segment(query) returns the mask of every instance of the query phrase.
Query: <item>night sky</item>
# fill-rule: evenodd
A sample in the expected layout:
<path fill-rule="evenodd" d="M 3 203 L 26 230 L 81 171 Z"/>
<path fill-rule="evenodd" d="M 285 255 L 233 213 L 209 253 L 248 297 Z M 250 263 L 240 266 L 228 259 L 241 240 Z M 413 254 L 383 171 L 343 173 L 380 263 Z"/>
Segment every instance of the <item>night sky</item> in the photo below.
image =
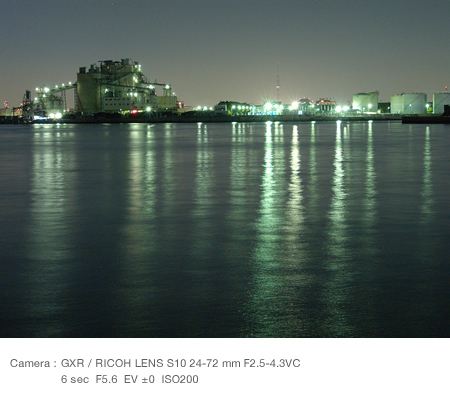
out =
<path fill-rule="evenodd" d="M 258 104 L 276 97 L 277 63 L 279 67 L 281 101 L 287 103 L 304 96 L 314 99 L 330 98 L 341 103 L 351 101 L 353 94 L 379 90 L 379 101 L 389 101 L 391 95 L 406 92 L 425 92 L 431 102 L 433 93 L 444 91 L 444 86 L 450 85 L 450 0 L 416 0 L 370 1 L 336 0 L 332 1 L 272 0 L 145 0 L 126 1 L 122 0 L 15 0 L 2 2 L 0 13 L 1 56 L 0 100 L 9 102 L 10 106 L 17 106 L 28 88 L 35 97 L 35 88 L 44 84 L 50 87 L 75 80 L 79 67 L 92 65 L 100 60 L 117 60 L 128 58 L 141 63 L 143 73 L 151 80 L 171 84 L 179 99 L 191 106 L 212 106 L 222 100 L 233 100 Z"/>

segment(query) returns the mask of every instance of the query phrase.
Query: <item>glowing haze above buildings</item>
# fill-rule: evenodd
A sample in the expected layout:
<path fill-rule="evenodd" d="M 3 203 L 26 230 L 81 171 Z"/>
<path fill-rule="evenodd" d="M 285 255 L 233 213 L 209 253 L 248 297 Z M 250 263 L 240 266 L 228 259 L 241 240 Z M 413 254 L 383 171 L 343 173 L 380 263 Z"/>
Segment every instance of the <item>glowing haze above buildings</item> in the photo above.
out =
<path fill-rule="evenodd" d="M 223 100 L 257 103 L 276 99 L 277 65 L 279 61 L 280 100 L 290 104 L 300 97 L 331 98 L 341 103 L 351 100 L 354 93 L 379 90 L 381 100 L 389 100 L 391 95 L 406 92 L 422 92 L 431 95 L 444 89 L 450 82 L 448 43 L 450 0 L 369 1 L 231 0 L 226 2 L 214 0 L 138 0 L 131 2 L 123 0 L 70 1 L 52 0 L 17 0 L 3 3 L 0 15 L 0 33 L 2 38 L 0 100 L 16 106 L 27 89 L 33 92 L 35 87 L 53 87 L 75 80 L 78 68 L 100 60 L 130 58 L 139 62 L 145 75 L 160 82 L 170 82 L 179 99 L 192 106 L 211 106 Z"/>

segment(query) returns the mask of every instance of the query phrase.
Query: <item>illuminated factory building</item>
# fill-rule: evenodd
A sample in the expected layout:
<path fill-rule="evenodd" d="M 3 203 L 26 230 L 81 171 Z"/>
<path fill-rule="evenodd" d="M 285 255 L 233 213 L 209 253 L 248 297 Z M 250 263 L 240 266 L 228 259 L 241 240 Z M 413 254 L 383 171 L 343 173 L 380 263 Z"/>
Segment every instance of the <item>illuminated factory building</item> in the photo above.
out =
<path fill-rule="evenodd" d="M 80 68 L 77 78 L 76 110 L 83 113 L 142 111 L 153 109 L 159 109 L 163 111 L 177 111 L 177 96 L 171 92 L 171 85 L 163 83 L 151 83 L 141 71 L 141 65 L 129 59 L 123 59 L 119 61 L 100 61 L 100 66 L 93 64 L 87 72 L 85 67 Z M 162 86 L 163 95 L 159 97 L 156 93 L 156 86 Z"/>
<path fill-rule="evenodd" d="M 176 95 L 171 90 L 171 84 L 152 82 L 142 73 L 140 64 L 129 59 L 123 59 L 119 61 L 99 61 L 100 65 L 92 64 L 90 68 L 80 67 L 76 83 L 63 84 L 52 89 L 45 86 L 36 88 L 37 97 L 31 102 L 30 91 L 26 92 L 23 102 L 24 116 L 42 115 L 52 118 L 58 118 L 67 111 L 66 96 L 66 90 L 74 90 L 74 101 L 75 111 L 83 115 L 90 115 L 98 113 L 120 113 L 155 112 L 161 113 L 168 112 L 177 112 L 179 105 Z M 161 89 L 162 95 L 157 95 L 157 86 Z"/>

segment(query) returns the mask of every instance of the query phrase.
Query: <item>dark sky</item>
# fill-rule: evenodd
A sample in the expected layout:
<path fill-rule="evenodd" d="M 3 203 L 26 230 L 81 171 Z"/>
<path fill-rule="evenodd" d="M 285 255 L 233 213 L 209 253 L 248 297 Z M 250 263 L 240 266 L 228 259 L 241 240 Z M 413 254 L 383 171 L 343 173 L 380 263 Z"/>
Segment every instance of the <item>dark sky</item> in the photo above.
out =
<path fill-rule="evenodd" d="M 281 88 L 280 97 L 286 103 L 305 96 L 315 99 L 330 98 L 339 102 L 351 101 L 353 93 L 379 90 L 380 100 L 389 100 L 391 95 L 406 92 L 425 92 L 431 102 L 433 93 L 443 91 L 445 86 L 450 84 L 450 0 L 395 0 L 391 1 L 341 0 L 238 0 L 137 0 L 133 1 L 119 0 L 4 0 L 0 12 L 1 53 L 0 58 L 0 101 L 8 100 L 10 105 L 19 104 L 26 89 L 30 89 L 34 98 L 36 87 L 44 85 L 51 87 L 76 80 L 76 74 L 80 66 L 88 66 L 101 60 L 130 58 L 141 63 L 143 73 L 153 81 L 170 83 L 178 98 L 188 105 L 212 106 L 222 100 L 244 101 L 259 104 L 268 99 L 275 99 L 278 61 Z"/>

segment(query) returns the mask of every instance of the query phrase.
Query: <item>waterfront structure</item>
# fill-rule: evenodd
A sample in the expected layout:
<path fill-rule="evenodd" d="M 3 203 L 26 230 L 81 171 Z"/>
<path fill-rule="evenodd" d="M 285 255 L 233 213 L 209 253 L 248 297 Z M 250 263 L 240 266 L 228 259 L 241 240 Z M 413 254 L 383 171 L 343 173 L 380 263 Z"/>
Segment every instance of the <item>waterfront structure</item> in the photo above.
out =
<path fill-rule="evenodd" d="M 4 109 L 0 109 L 0 118 L 12 117 L 13 115 L 13 110 L 8 108 L 2 108 Z"/>
<path fill-rule="evenodd" d="M 222 101 L 214 106 L 214 115 L 219 116 L 224 116 L 228 115 L 235 116 L 242 116 L 254 114 L 255 107 L 247 103 L 238 102 L 234 101 Z"/>
<path fill-rule="evenodd" d="M 401 93 L 403 94 L 395 95 L 391 96 L 391 114 L 427 114 L 427 98 L 426 94 L 422 93 Z"/>
<path fill-rule="evenodd" d="M 353 109 L 359 109 L 362 113 L 369 112 L 378 112 L 378 98 L 379 94 L 378 90 L 373 92 L 353 94 Z"/>
<path fill-rule="evenodd" d="M 281 101 L 265 101 L 263 104 L 256 107 L 256 114 L 267 115 L 282 115 L 284 114 L 285 106 L 284 107 Z"/>
<path fill-rule="evenodd" d="M 443 114 L 444 112 L 444 108 L 445 104 L 450 106 L 450 93 L 446 92 L 444 93 L 439 93 L 433 94 L 433 114 Z"/>
<path fill-rule="evenodd" d="M 318 113 L 327 114 L 334 113 L 336 110 L 336 102 L 331 100 L 332 99 L 324 99 L 322 98 L 318 100 L 314 106 L 314 113 Z"/>
<path fill-rule="evenodd" d="M 99 61 L 99 66 L 92 64 L 88 70 L 84 67 L 80 67 L 77 76 L 77 82 L 65 84 L 51 88 L 44 86 L 36 88 L 37 97 L 31 100 L 29 91 L 27 90 L 22 103 L 22 107 L 24 111 L 24 116 L 31 119 L 42 118 L 58 119 L 68 111 L 66 103 L 66 90 L 73 90 L 75 111 L 84 115 L 90 115 L 98 113 L 126 113 L 153 112 L 158 114 L 177 112 L 179 108 L 184 106 L 183 102 L 177 101 L 176 95 L 172 92 L 170 84 L 152 82 L 142 73 L 140 64 L 129 59 L 123 59 L 119 61 Z M 156 87 L 161 87 L 162 95 L 157 94 Z"/>
<path fill-rule="evenodd" d="M 312 111 L 314 108 L 314 101 L 309 98 L 303 97 L 305 98 L 299 98 L 298 103 L 298 114 L 301 115 L 311 115 Z"/>
<path fill-rule="evenodd" d="M 178 107 L 177 97 L 171 90 L 171 85 L 164 83 L 150 82 L 141 71 L 141 66 L 138 62 L 134 62 L 130 59 L 123 59 L 119 62 L 110 60 L 100 61 L 100 65 L 92 64 L 87 72 L 85 67 L 81 67 L 77 75 L 76 110 L 82 113 L 115 112 L 133 112 L 157 110 L 164 112 L 175 112 Z M 156 86 L 162 86 L 163 96 L 156 95 Z"/>
<path fill-rule="evenodd" d="M 66 100 L 66 91 L 72 89 L 76 90 L 76 83 L 74 84 L 70 83 L 67 85 L 63 84 L 60 86 L 56 86 L 53 90 L 45 86 L 36 88 L 37 97 L 32 102 L 30 95 L 30 91 L 26 91 L 23 102 L 24 116 L 26 118 L 41 118 L 39 117 L 59 118 L 67 111 Z"/>

